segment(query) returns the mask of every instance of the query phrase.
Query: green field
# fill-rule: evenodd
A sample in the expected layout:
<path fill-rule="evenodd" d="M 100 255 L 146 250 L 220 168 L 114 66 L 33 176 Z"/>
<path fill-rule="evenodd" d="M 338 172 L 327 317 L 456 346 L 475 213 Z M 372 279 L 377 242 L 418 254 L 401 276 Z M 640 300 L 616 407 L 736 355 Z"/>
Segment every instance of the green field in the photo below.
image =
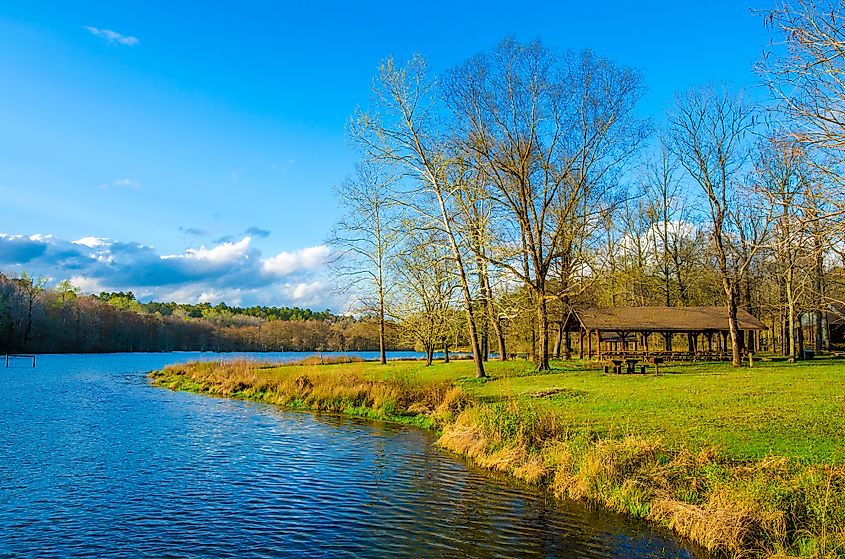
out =
<path fill-rule="evenodd" d="M 486 402 L 507 399 L 521 399 L 535 402 L 552 411 L 572 428 L 612 437 L 634 434 L 659 436 L 668 446 L 695 449 L 711 445 L 736 459 L 758 459 L 770 454 L 795 458 L 803 461 L 839 464 L 845 462 L 845 360 L 819 359 L 797 363 L 756 361 L 754 367 L 736 369 L 724 363 L 675 363 L 662 366 L 660 375 L 605 375 L 598 365 L 577 360 L 552 362 L 554 370 L 548 373 L 536 373 L 531 363 L 520 361 L 487 363 L 488 379 L 474 380 L 472 362 L 435 363 L 431 368 L 416 362 L 392 362 L 385 366 L 358 363 L 324 366 L 307 374 L 323 374 L 342 369 L 378 379 L 400 378 L 408 382 L 453 381 L 470 394 Z"/>

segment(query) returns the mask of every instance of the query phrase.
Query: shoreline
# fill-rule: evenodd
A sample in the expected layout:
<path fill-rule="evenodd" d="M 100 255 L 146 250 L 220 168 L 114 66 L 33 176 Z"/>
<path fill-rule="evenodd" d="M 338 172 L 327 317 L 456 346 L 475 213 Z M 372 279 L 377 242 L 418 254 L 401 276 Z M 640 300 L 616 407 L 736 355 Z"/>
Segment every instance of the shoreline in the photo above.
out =
<path fill-rule="evenodd" d="M 801 463 L 794 459 L 772 456 L 759 460 L 736 460 L 704 447 L 698 453 L 669 447 L 658 437 L 632 433 L 615 437 L 599 438 L 574 431 L 547 409 L 528 401 L 509 399 L 485 401 L 468 393 L 457 381 L 396 376 L 385 378 L 372 378 L 373 363 L 283 366 L 244 362 L 224 363 L 200 362 L 166 367 L 149 375 L 154 385 L 175 390 L 268 403 L 296 411 L 328 412 L 410 425 L 436 432 L 438 445 L 483 468 L 502 473 L 550 491 L 557 497 L 585 503 L 662 526 L 705 550 L 725 556 L 748 555 L 768 558 L 787 555 L 833 557 L 845 552 L 837 543 L 845 538 L 838 516 L 843 514 L 841 490 L 845 485 L 845 467 Z"/>

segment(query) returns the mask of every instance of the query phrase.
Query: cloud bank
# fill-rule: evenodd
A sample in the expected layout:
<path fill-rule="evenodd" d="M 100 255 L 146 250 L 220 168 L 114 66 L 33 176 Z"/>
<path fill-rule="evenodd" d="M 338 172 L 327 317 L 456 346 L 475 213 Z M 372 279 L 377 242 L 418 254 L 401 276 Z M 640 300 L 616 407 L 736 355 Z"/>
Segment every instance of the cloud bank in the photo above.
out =
<path fill-rule="evenodd" d="M 0 271 L 13 276 L 25 270 L 32 275 L 49 277 L 56 281 L 70 279 L 85 292 L 114 291 L 133 291 L 139 298 L 181 302 L 225 302 L 232 305 L 251 305 L 255 304 L 320 308 L 338 308 L 338 302 L 324 274 L 325 263 L 330 249 L 321 245 L 264 257 L 252 244 L 252 237 L 188 249 L 179 254 L 160 254 L 154 247 L 134 242 L 122 242 L 91 236 L 69 241 L 46 235 L 16 235 L 0 234 Z"/>

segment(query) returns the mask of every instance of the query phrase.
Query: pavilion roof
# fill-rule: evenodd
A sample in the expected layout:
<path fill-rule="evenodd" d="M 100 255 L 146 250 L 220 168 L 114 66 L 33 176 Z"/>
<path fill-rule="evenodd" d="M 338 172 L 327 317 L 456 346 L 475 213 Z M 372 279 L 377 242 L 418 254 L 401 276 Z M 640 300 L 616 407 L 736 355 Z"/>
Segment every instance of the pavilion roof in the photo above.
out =
<path fill-rule="evenodd" d="M 573 307 L 566 324 L 567 330 L 577 330 L 581 327 L 590 330 L 618 332 L 688 332 L 729 331 L 727 307 L 707 306 L 705 307 L 613 307 L 609 308 L 589 307 Z M 745 310 L 738 309 L 737 315 L 739 330 L 768 330 L 767 326 Z"/>

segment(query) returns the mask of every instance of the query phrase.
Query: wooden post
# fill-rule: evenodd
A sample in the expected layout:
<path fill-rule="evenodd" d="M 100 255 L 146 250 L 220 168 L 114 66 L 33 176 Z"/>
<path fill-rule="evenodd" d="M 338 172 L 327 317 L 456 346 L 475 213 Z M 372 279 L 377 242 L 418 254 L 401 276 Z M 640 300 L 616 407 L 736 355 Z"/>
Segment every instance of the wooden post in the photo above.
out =
<path fill-rule="evenodd" d="M 583 360 L 584 356 L 584 329 L 580 327 L 579 332 L 579 359 Z"/>
<path fill-rule="evenodd" d="M 7 369 L 9 366 L 9 354 L 7 353 L 5 357 L 5 365 Z"/>
<path fill-rule="evenodd" d="M 599 360 L 603 359 L 602 358 L 602 348 L 601 331 L 597 329 L 597 355 Z"/>

